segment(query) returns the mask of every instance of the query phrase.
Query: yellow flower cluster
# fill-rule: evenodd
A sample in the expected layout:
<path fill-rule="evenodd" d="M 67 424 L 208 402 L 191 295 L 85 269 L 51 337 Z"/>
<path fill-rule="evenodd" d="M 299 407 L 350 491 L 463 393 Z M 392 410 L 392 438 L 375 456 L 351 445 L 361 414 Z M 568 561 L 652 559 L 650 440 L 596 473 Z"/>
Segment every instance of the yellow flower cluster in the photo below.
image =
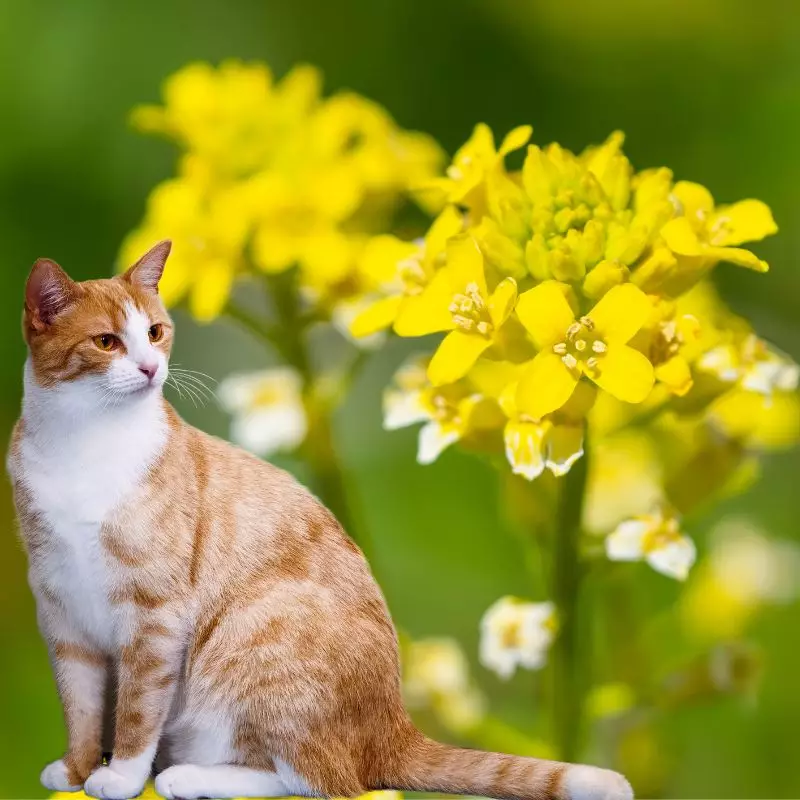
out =
<path fill-rule="evenodd" d="M 230 61 L 216 68 L 204 63 L 189 64 L 167 79 L 163 89 L 164 105 L 137 108 L 132 120 L 140 131 L 163 135 L 177 143 L 183 152 L 176 176 L 157 186 L 150 196 L 144 221 L 122 246 L 121 263 L 129 263 L 159 238 L 173 239 L 173 252 L 160 290 L 169 304 L 187 298 L 193 315 L 204 322 L 214 319 L 224 308 L 236 277 L 254 271 L 272 274 L 300 266 L 299 282 L 306 299 L 330 313 L 333 305 L 350 301 L 375 288 L 376 275 L 361 266 L 365 249 L 372 235 L 391 229 L 395 213 L 413 186 L 432 178 L 441 165 L 441 151 L 429 136 L 401 130 L 381 107 L 349 91 L 322 98 L 319 71 L 306 65 L 296 68 L 276 82 L 265 65 Z"/>
<path fill-rule="evenodd" d="M 714 292 L 707 276 L 718 263 L 727 262 L 765 273 L 767 264 L 741 245 L 763 239 L 778 230 L 768 207 L 756 199 L 718 206 L 706 188 L 675 179 L 666 167 L 635 172 L 622 150 L 623 136 L 619 133 L 577 155 L 557 145 L 528 146 L 520 171 L 508 170 L 505 156 L 528 145 L 530 127 L 515 128 L 496 149 L 491 130 L 479 124 L 443 176 L 427 183 L 424 190 L 445 204 L 424 239 L 410 243 L 388 235 L 374 238 L 366 248 L 365 265 L 383 291 L 352 323 L 352 333 L 362 337 L 389 328 L 403 338 L 445 332 L 434 353 L 404 366 L 385 396 L 385 425 L 391 429 L 423 421 L 418 460 L 427 464 L 456 440 L 505 455 L 513 472 L 533 480 L 546 469 L 562 476 L 582 454 L 587 421 L 594 443 L 624 430 L 645 430 L 662 448 L 661 472 L 686 473 L 687 465 L 728 468 L 725 458 L 740 464 L 753 448 L 786 444 L 798 435 L 798 366 L 756 336 L 747 322 L 728 310 Z M 675 499 L 661 491 L 666 506 Z"/>

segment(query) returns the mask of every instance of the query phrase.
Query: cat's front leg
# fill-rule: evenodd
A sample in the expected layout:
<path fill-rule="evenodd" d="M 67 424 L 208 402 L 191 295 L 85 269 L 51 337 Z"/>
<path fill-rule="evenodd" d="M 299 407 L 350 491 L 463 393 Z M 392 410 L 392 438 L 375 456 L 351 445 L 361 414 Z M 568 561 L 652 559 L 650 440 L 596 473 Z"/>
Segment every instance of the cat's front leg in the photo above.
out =
<path fill-rule="evenodd" d="M 138 622 L 130 641 L 121 651 L 117 676 L 117 705 L 113 756 L 109 764 L 96 770 L 85 783 L 84 789 L 87 795 L 105 800 L 125 800 L 137 796 L 142 790 L 151 772 L 152 764 L 167 714 L 171 705 L 179 673 L 183 649 L 183 636 L 169 623 L 177 618 L 174 613 L 161 618 L 151 617 Z"/>
<path fill-rule="evenodd" d="M 77 637 L 64 636 L 62 631 L 62 638 L 51 641 L 50 648 L 57 686 L 63 710 L 68 736 L 68 751 L 64 757 L 46 766 L 40 777 L 41 784 L 49 790 L 70 792 L 79 791 L 90 774 L 101 762 L 101 735 L 104 693 L 108 672 L 108 664 L 105 656 Z"/>

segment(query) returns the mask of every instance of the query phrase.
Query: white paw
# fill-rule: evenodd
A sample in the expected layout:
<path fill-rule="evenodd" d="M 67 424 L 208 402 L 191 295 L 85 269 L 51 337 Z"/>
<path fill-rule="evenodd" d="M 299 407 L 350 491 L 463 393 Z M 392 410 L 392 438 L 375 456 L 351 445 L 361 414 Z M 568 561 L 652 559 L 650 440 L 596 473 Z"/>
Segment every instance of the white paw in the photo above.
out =
<path fill-rule="evenodd" d="M 121 774 L 106 765 L 97 769 L 87 780 L 84 786 L 84 792 L 89 796 L 103 800 L 128 800 L 137 796 L 141 793 L 144 787 L 144 780 Z"/>
<path fill-rule="evenodd" d="M 627 780 L 619 773 L 609 770 L 583 765 L 572 765 L 567 772 L 564 781 L 565 795 L 571 800 L 633 800 L 634 795 L 631 787 Z"/>
<path fill-rule="evenodd" d="M 182 800 L 195 800 L 203 796 L 202 789 L 203 770 L 193 765 L 176 765 L 168 768 L 155 777 L 155 788 L 157 793 L 167 800 L 174 800 L 178 798 Z"/>
<path fill-rule="evenodd" d="M 82 786 L 78 785 L 71 785 L 68 776 L 68 770 L 63 759 L 47 764 L 40 776 L 40 781 L 43 787 L 51 791 L 66 792 L 76 792 L 81 790 Z"/>

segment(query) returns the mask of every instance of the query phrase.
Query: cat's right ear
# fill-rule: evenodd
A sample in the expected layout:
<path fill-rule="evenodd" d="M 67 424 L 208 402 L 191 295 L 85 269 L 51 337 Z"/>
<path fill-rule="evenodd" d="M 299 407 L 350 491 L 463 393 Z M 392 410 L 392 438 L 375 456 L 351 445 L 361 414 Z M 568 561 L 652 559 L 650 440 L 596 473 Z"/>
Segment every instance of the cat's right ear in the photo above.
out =
<path fill-rule="evenodd" d="M 49 259 L 38 259 L 33 266 L 26 285 L 25 302 L 26 318 L 33 329 L 40 332 L 50 325 L 56 316 L 71 304 L 77 293 L 77 285 L 56 262 Z"/>

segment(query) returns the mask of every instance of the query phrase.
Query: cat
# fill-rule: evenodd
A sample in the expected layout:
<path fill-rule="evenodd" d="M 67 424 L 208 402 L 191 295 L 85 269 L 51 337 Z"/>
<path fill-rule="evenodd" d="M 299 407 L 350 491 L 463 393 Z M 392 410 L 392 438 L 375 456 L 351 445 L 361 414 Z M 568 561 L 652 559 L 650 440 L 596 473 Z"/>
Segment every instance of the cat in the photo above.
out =
<path fill-rule="evenodd" d="M 49 649 L 68 734 L 67 755 L 45 767 L 40 779 L 45 788 L 117 800 L 138 796 L 156 765 L 155 790 L 165 798 L 309 796 L 349 796 L 389 788 L 537 800 L 628 800 L 633 793 L 621 774 L 594 767 L 462 749 L 433 741 L 415 728 L 402 705 L 397 638 L 384 599 L 362 554 L 330 512 L 289 474 L 183 422 L 162 395 L 175 330 L 157 291 L 171 243 L 158 243 L 124 274 L 108 279 L 74 282 L 53 260 L 36 261 L 26 285 L 23 326 L 27 346 L 22 413 L 14 431 L 8 462 L 39 625 Z M 102 763 L 103 717 L 112 711 L 113 755 Z M 109 685 L 114 685 L 115 709 L 108 707 Z"/>

